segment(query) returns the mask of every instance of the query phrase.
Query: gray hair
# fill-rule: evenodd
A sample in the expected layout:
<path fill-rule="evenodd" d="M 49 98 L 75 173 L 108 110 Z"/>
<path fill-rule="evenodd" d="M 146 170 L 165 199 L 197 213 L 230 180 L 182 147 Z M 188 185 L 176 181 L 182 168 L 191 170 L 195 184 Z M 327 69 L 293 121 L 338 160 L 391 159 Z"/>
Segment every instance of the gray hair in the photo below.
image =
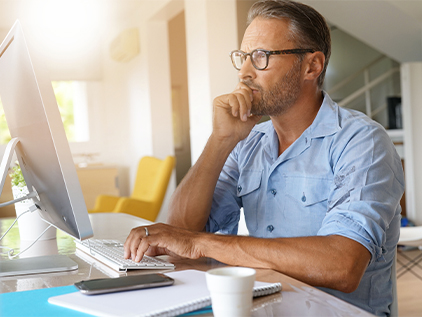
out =
<path fill-rule="evenodd" d="M 311 49 L 323 52 L 325 56 L 325 61 L 323 70 L 318 79 L 318 87 L 322 88 L 328 63 L 331 55 L 331 38 L 329 28 L 323 16 L 310 6 L 297 2 L 285 0 L 261 0 L 254 3 L 250 9 L 248 15 L 248 25 L 257 17 L 268 19 L 287 19 L 289 22 L 290 37 L 298 46 L 298 48 Z"/>

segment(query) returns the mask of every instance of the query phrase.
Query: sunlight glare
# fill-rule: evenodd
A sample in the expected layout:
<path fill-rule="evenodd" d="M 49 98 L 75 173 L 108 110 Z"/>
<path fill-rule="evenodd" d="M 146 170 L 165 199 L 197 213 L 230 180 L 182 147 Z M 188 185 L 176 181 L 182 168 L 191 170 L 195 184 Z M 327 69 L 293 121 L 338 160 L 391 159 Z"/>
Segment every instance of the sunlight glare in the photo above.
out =
<path fill-rule="evenodd" d="M 31 11 L 31 24 L 34 28 L 34 32 L 37 39 L 46 45 L 54 52 L 66 52 L 68 53 L 81 51 L 85 47 L 90 46 L 90 42 L 95 41 L 98 37 L 100 32 L 101 16 L 104 11 L 100 1 L 80 0 L 44 0 L 38 1 L 28 2 L 27 9 Z M 107 1 L 102 2 L 107 4 Z"/>

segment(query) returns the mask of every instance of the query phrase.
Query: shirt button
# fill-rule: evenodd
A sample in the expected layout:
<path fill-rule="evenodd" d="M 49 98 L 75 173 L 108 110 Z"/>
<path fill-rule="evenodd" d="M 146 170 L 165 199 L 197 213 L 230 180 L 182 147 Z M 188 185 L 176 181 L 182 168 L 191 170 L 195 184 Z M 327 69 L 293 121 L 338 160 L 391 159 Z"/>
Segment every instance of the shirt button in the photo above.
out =
<path fill-rule="evenodd" d="M 273 189 L 271 190 L 271 194 L 273 194 L 275 196 L 277 194 L 277 190 Z"/>
<path fill-rule="evenodd" d="M 303 201 L 301 202 L 306 202 L 306 197 L 304 193 L 301 199 Z"/>
<path fill-rule="evenodd" d="M 267 231 L 272 232 L 274 230 L 274 226 L 272 225 L 268 225 L 267 227 Z"/>
<path fill-rule="evenodd" d="M 239 193 L 240 193 L 242 189 L 243 188 L 239 185 L 237 189 Z"/>

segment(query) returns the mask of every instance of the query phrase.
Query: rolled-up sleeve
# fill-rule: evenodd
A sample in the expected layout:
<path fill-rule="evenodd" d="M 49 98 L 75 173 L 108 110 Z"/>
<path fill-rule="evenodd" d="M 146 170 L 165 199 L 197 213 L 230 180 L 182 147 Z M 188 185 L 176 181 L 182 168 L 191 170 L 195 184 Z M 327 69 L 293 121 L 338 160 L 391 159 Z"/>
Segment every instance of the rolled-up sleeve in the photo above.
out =
<path fill-rule="evenodd" d="M 363 127 L 350 138 L 336 138 L 344 144 L 337 144 L 333 148 L 336 152 L 332 154 L 334 179 L 329 197 L 327 214 L 317 235 L 340 235 L 356 241 L 366 247 L 371 254 L 371 262 L 383 260 L 383 255 L 386 251 L 385 245 L 387 239 L 386 232 L 393 218 L 400 214 L 401 209 L 399 203 L 404 190 L 404 180 L 401 162 L 390 139 L 383 129 L 373 125 Z M 394 239 L 398 240 L 398 233 Z"/>
<path fill-rule="evenodd" d="M 239 172 L 236 152 L 238 147 L 236 147 L 229 156 L 221 172 L 215 188 L 210 215 L 206 227 L 206 232 L 218 232 L 226 234 L 237 234 L 239 221 L 240 217 L 241 199 L 237 197 L 237 185 L 239 177 Z"/>

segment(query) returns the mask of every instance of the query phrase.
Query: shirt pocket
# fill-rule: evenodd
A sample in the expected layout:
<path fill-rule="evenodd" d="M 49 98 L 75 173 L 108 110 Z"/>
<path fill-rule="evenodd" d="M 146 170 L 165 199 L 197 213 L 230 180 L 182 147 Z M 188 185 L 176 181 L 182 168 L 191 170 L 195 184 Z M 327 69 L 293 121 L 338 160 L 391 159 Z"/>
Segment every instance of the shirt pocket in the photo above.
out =
<path fill-rule="evenodd" d="M 286 197 L 285 214 L 287 218 L 290 218 L 290 222 L 295 224 L 299 235 L 316 235 L 327 212 L 327 204 L 331 182 L 331 180 L 324 178 L 316 178 L 296 176 L 290 177 L 286 176 Z"/>
<path fill-rule="evenodd" d="M 241 199 L 245 217 L 245 221 L 248 229 L 250 233 L 256 232 L 258 225 L 258 217 L 259 195 L 261 191 L 262 170 L 257 171 L 255 170 L 245 170 L 241 172 L 239 177 L 237 189 L 237 196 Z"/>

